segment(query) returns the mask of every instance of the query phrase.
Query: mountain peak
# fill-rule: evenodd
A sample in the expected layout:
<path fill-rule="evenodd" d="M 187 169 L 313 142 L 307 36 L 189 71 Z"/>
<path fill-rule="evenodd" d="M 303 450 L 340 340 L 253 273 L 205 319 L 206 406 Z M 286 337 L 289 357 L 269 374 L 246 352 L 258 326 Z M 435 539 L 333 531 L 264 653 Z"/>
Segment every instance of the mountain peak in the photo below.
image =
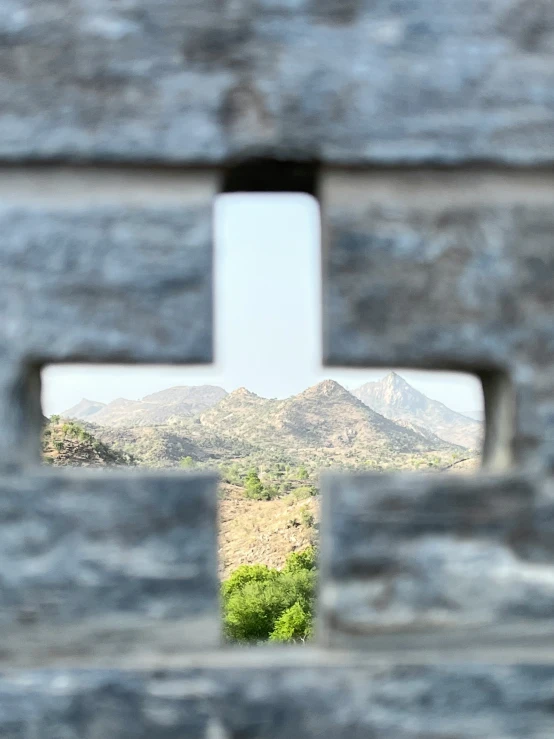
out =
<path fill-rule="evenodd" d="M 470 448 L 476 448 L 479 443 L 480 427 L 478 423 L 457 413 L 438 401 L 429 398 L 411 385 L 401 376 L 393 371 L 377 382 L 369 382 L 354 390 L 353 394 L 369 407 L 391 420 L 414 425 L 429 431 L 445 441 Z"/>
<path fill-rule="evenodd" d="M 255 398 L 259 397 L 254 393 L 248 390 L 246 387 L 243 386 L 236 389 L 229 394 L 234 397 Z"/>
<path fill-rule="evenodd" d="M 339 397 L 343 398 L 347 395 L 351 395 L 344 387 L 334 380 L 328 379 L 320 382 L 304 391 L 301 395 L 310 396 Z"/>
<path fill-rule="evenodd" d="M 90 400 L 83 397 L 76 405 L 67 410 L 62 413 L 62 417 L 82 420 L 97 413 L 107 406 L 106 404 L 99 401 Z"/>
<path fill-rule="evenodd" d="M 390 371 L 386 376 L 379 381 L 379 384 L 388 387 L 401 388 L 399 389 L 414 391 L 414 388 L 407 383 L 400 375 L 393 371 Z"/>

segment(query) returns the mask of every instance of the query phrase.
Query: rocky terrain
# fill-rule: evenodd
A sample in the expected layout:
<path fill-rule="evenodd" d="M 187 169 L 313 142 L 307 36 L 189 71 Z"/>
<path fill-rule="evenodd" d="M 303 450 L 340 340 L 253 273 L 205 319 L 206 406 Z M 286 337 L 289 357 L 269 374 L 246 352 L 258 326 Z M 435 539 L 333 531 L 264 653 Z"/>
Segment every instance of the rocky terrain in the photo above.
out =
<path fill-rule="evenodd" d="M 55 416 L 50 419 L 45 419 L 42 437 L 42 450 L 44 462 L 53 466 L 94 467 L 127 466 L 136 464 L 134 458 L 130 455 L 117 450 L 102 442 L 81 425 L 73 421 Z"/>

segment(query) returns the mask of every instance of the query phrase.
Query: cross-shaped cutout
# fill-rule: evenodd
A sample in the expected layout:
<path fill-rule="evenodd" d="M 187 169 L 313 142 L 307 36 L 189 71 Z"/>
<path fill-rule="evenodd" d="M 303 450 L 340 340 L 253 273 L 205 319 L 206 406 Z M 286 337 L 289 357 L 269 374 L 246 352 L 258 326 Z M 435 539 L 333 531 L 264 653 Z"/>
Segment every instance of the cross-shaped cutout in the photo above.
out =
<path fill-rule="evenodd" d="M 209 274 L 209 216 L 215 180 L 208 178 L 200 194 L 186 176 L 180 196 L 174 196 L 176 180 L 167 182 L 162 175 L 162 194 L 151 204 L 132 174 L 133 187 L 125 190 L 128 201 L 113 207 L 105 196 L 90 200 L 94 187 L 75 192 L 70 212 L 62 214 L 45 199 L 21 209 L 7 207 L 5 215 L 8 262 L 7 302 L 15 306 L 10 330 L 22 334 L 6 363 L 0 408 L 6 429 L 11 429 L 21 407 L 24 372 L 46 361 L 80 360 L 184 361 L 210 357 L 206 345 L 206 316 L 211 316 Z M 334 180 L 325 181 L 324 220 L 333 225 L 324 250 L 324 307 L 327 360 L 336 363 L 343 348 L 353 352 L 344 363 L 357 366 L 382 364 L 423 366 L 435 361 L 439 367 L 460 366 L 452 339 L 445 339 L 449 319 L 458 326 L 451 311 L 434 315 L 434 322 L 446 321 L 436 335 L 429 334 L 430 348 L 414 347 L 405 326 L 413 316 L 393 310 L 385 323 L 392 325 L 385 331 L 378 312 L 367 311 L 378 290 L 367 288 L 364 296 L 358 285 L 373 277 L 373 270 L 364 268 L 364 260 L 383 244 L 380 258 L 404 259 L 412 243 L 401 241 L 399 250 L 394 248 L 395 225 L 374 243 L 370 226 L 357 223 L 356 241 L 352 242 L 347 226 L 356 213 L 348 213 L 356 198 L 334 205 Z M 25 470 L 30 459 L 25 446 L 3 436 L 2 460 Z M 18 275 L 21 269 L 33 300 L 23 304 L 9 287 L 9 279 Z M 194 340 L 174 330 L 183 312 L 198 330 Z M 493 376 L 501 371 L 501 355 L 487 354 L 489 365 L 474 365 Z M 38 263 L 31 263 L 25 239 L 22 247 L 13 234 L 25 233 L 36 246 Z M 423 303 L 427 296 L 416 279 L 412 288 Z M 182 193 L 187 193 L 185 222 L 172 220 L 183 212 Z M 336 328 L 337 321 L 352 338 L 349 346 Z M 186 235 L 187 260 L 179 250 L 179 239 Z M 70 236 L 75 233 L 83 234 L 83 243 L 76 247 Z M 51 259 L 49 248 L 51 237 L 60 245 Z M 349 300 L 353 300 L 354 314 L 344 313 Z M 361 320 L 361 333 L 356 337 L 355 319 Z M 374 338 L 381 354 L 367 341 L 368 335 Z M 14 438 L 27 441 L 27 428 Z M 37 477 L 30 487 L 45 485 Z M 68 187 L 65 173 L 58 184 Z M 38 499 L 30 495 L 31 508 Z M 521 510 L 533 511 L 532 504 Z M 418 264 L 412 252 L 412 264 Z M 466 329 L 462 337 L 472 335 Z"/>

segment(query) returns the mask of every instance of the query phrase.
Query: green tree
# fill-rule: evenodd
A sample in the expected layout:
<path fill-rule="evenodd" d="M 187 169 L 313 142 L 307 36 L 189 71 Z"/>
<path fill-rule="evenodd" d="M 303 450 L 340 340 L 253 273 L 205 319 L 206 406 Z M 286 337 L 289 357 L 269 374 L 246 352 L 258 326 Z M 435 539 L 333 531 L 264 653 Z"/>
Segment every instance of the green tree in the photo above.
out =
<path fill-rule="evenodd" d="M 193 467 L 195 463 L 191 456 L 185 456 L 187 457 L 182 457 L 179 461 L 179 466 L 184 469 L 189 469 Z"/>
<path fill-rule="evenodd" d="M 269 492 L 264 487 L 256 470 L 252 468 L 248 473 L 245 480 L 245 491 L 246 497 L 258 500 L 268 500 L 270 496 Z"/>
<path fill-rule="evenodd" d="M 309 475 L 307 469 L 303 466 L 302 466 L 298 468 L 297 474 L 297 478 L 300 480 L 304 480 L 308 479 Z"/>

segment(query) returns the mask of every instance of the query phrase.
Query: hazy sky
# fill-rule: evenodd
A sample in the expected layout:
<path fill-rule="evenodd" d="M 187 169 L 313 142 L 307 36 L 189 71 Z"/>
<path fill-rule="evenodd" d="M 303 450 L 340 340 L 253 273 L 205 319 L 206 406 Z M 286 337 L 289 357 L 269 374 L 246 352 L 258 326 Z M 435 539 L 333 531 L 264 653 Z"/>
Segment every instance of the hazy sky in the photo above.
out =
<path fill-rule="evenodd" d="M 200 367 L 65 365 L 52 366 L 43 371 L 43 410 L 48 415 L 66 410 L 84 397 L 105 402 L 121 397 L 137 399 L 155 391 L 175 385 L 216 384 L 230 391 L 242 385 L 263 397 L 284 397 L 297 393 L 323 379 L 332 378 L 349 388 L 383 377 L 387 370 L 331 370 L 321 368 L 319 216 L 317 203 L 306 195 L 240 195 L 222 195 L 215 204 L 216 233 L 216 364 Z M 419 390 L 459 411 L 478 411 L 483 407 L 479 381 L 468 375 L 400 370 L 400 374 Z"/>

